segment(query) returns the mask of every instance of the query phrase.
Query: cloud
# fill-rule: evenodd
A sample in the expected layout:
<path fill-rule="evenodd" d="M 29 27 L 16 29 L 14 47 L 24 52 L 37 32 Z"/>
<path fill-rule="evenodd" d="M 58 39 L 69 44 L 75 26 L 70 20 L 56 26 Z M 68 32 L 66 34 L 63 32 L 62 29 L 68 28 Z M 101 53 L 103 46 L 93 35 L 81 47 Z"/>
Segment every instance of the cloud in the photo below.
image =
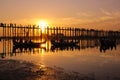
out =
<path fill-rule="evenodd" d="M 66 21 L 70 21 L 74 19 L 73 17 L 65 17 L 67 18 L 63 18 L 60 20 Z"/>
<path fill-rule="evenodd" d="M 100 20 L 104 21 L 114 19 L 112 16 L 102 16 L 104 17 L 100 17 Z"/>
<path fill-rule="evenodd" d="M 112 13 L 102 8 L 100 8 L 100 10 L 103 14 L 108 16 L 112 15 Z"/>
<path fill-rule="evenodd" d="M 90 17 L 94 15 L 90 12 L 79 12 L 78 11 L 77 16 L 88 17 Z"/>

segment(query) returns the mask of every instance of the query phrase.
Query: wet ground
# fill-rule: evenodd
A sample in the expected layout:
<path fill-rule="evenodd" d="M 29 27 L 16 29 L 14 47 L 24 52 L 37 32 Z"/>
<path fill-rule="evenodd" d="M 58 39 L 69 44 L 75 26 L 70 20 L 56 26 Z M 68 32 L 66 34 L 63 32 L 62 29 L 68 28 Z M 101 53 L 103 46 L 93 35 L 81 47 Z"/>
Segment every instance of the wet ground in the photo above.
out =
<path fill-rule="evenodd" d="M 64 72 L 66 71 L 62 68 L 56 67 L 55 66 L 52 68 L 43 66 L 42 64 L 38 65 L 36 65 L 32 63 L 24 61 L 8 60 L 0 60 L 0 80 L 95 80 L 95 78 L 93 73 L 87 74 L 80 74 L 77 72 L 71 71 L 73 72 Z"/>
<path fill-rule="evenodd" d="M 19 49 L 15 51 L 17 52 L 15 53 L 9 52 L 10 47 L 7 52 L 7 49 L 8 48 L 2 48 L 4 47 L 0 46 L 1 50 L 3 49 L 1 48 L 6 49 L 6 51 L 4 51 L 9 53 L 5 53 L 1 51 L 0 56 L 1 54 L 0 65 L 0 80 L 120 80 L 120 52 L 119 54 L 120 45 L 119 45 L 114 49 L 110 48 L 110 49 L 111 50 L 107 49 L 103 52 L 99 51 L 99 49 L 100 47 L 89 48 L 83 49 L 81 47 L 79 51 L 78 49 L 76 50 L 55 50 L 55 52 L 47 52 L 41 49 L 36 49 L 32 51 L 34 52 L 29 52 L 29 50 L 24 51 L 24 49 L 23 48 L 23 52 L 19 52 Z M 8 44 L 7 45 L 8 47 Z"/>

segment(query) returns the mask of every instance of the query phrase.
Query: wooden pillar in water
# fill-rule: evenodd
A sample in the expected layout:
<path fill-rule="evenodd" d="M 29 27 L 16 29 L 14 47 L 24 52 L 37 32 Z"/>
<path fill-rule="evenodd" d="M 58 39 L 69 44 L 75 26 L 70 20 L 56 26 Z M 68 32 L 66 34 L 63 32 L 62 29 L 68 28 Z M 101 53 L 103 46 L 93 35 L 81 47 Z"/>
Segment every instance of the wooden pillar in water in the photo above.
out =
<path fill-rule="evenodd" d="M 77 30 L 78 29 L 74 28 L 75 33 L 75 37 L 77 36 L 77 32 L 76 34 Z"/>
<path fill-rule="evenodd" d="M 67 28 L 66 32 L 66 36 L 69 36 L 69 28 Z"/>
<path fill-rule="evenodd" d="M 81 35 L 81 29 L 79 29 L 79 38 Z"/>
<path fill-rule="evenodd" d="M 81 36 L 83 39 L 84 35 L 84 29 L 82 29 L 81 32 Z"/>
<path fill-rule="evenodd" d="M 25 39 L 25 32 L 26 34 L 25 26 L 22 28 L 24 28 L 23 32 L 23 36 Z"/>
<path fill-rule="evenodd" d="M 78 38 L 80 35 L 79 32 L 80 34 L 80 29 L 78 29 Z"/>
<path fill-rule="evenodd" d="M 58 33 L 60 32 L 58 30 L 59 30 L 58 27 L 56 27 L 56 34 L 55 34 L 55 37 L 57 37 L 57 40 L 59 39 Z M 57 35 L 57 36 L 56 36 Z"/>
<path fill-rule="evenodd" d="M 16 27 L 16 33 L 17 37 L 16 35 L 17 39 L 19 36 L 19 29 L 20 25 Z"/>
<path fill-rule="evenodd" d="M 3 38 L 5 35 L 5 24 L 1 23 L 1 25 L 3 28 Z M 4 39 L 3 41 L 3 53 L 4 51 Z"/>
<path fill-rule="evenodd" d="M 71 30 L 69 26 L 69 35 L 71 38 Z"/>
<path fill-rule="evenodd" d="M 73 38 L 74 34 L 74 30 L 75 29 L 71 28 L 71 35 Z"/>
<path fill-rule="evenodd" d="M 64 28 L 62 26 L 61 30 L 62 30 L 61 32 L 64 36 Z"/>
<path fill-rule="evenodd" d="M 98 35 L 98 31 L 96 30 L 95 30 L 95 37 L 96 39 Z"/>
<path fill-rule="evenodd" d="M 35 25 L 33 25 L 33 38 L 35 38 Z M 42 33 L 41 36 L 42 38 Z M 42 32 L 42 31 L 41 30 L 41 32 Z"/>
<path fill-rule="evenodd" d="M 47 39 L 49 36 L 49 30 L 50 30 L 48 26 L 47 28 Z"/>
<path fill-rule="evenodd" d="M 12 33 L 11 35 L 12 32 L 13 24 L 10 24 L 10 36 L 12 39 Z"/>
<path fill-rule="evenodd" d="M 72 35 L 72 29 L 70 27 L 70 38 Z"/>
<path fill-rule="evenodd" d="M 15 34 L 14 32 L 15 35 L 15 39 L 16 37 L 16 23 L 15 26 Z"/>
<path fill-rule="evenodd" d="M 61 32 L 60 27 L 57 27 L 57 31 L 58 29 L 57 34 L 60 34 L 60 30 Z"/>
<path fill-rule="evenodd" d="M 31 35 L 32 37 L 31 33 L 32 35 L 31 30 L 32 29 L 31 25 L 29 25 L 30 33 L 29 31 L 30 39 L 31 41 Z M 39 37 L 40 35 L 40 30 L 39 32 Z"/>
<path fill-rule="evenodd" d="M 85 37 L 89 38 L 89 30 L 87 28 L 86 33 L 87 36 Z"/>
<path fill-rule="evenodd" d="M 53 29 L 54 35 L 55 36 L 56 32 L 55 34 L 56 30 L 55 32 L 56 28 L 55 26 Z"/>
<path fill-rule="evenodd" d="M 49 28 L 49 36 L 53 35 L 52 34 L 52 28 Z"/>
<path fill-rule="evenodd" d="M 5 33 L 4 35 L 6 39 L 6 24 L 5 25 L 5 29 L 4 33 Z"/>
<path fill-rule="evenodd" d="M 65 27 L 65 37 L 66 35 L 66 31 L 67 31 Z"/>

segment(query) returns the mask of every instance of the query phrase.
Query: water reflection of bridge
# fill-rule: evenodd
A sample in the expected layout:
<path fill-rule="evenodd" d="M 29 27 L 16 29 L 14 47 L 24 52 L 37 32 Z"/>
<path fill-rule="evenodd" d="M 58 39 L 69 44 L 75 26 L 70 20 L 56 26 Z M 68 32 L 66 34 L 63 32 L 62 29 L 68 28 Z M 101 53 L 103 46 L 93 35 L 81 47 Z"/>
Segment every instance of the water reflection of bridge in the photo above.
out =
<path fill-rule="evenodd" d="M 1 43 L 3 43 L 3 50 L 1 54 L 0 52 L 0 57 L 3 58 L 5 58 L 7 56 L 15 56 L 19 54 L 20 55 L 25 54 L 23 53 L 31 54 L 40 53 L 40 54 L 44 52 L 44 53 L 48 52 L 52 52 L 65 51 L 70 51 L 79 50 L 77 51 L 83 50 L 89 48 L 95 48 L 95 47 L 102 52 L 105 52 L 107 50 L 111 50 L 115 48 L 116 49 L 117 44 L 120 44 L 120 40 L 116 40 L 115 46 L 112 46 L 108 44 L 109 45 L 104 45 L 104 43 L 101 47 L 101 44 L 99 40 L 97 39 L 89 39 L 85 40 L 80 40 L 80 43 L 74 46 L 58 46 L 60 47 L 53 46 L 48 40 L 46 43 L 39 47 L 17 47 L 13 46 L 12 41 L 10 40 L 2 40 Z"/>
<path fill-rule="evenodd" d="M 41 53 L 43 51 L 47 52 L 48 51 L 53 51 L 53 52 L 61 50 L 70 50 L 72 51 L 76 49 L 80 50 L 81 49 L 92 48 L 101 46 L 100 47 L 100 51 L 104 51 L 104 52 L 111 47 L 111 48 L 113 47 L 108 44 L 103 44 L 102 47 L 99 40 L 104 37 L 104 40 L 108 39 L 109 40 L 116 40 L 116 42 L 114 43 L 118 44 L 119 42 L 120 36 L 120 32 L 118 31 L 107 31 L 99 30 L 89 29 L 79 28 L 59 27 L 48 27 L 44 29 L 44 31 L 38 26 L 34 25 L 30 25 L 26 26 L 13 24 L 6 24 L 0 23 L 0 27 L 2 30 L 3 36 L 0 37 L 0 40 L 3 44 L 3 51 L 4 52 L 0 53 L 1 57 L 3 57 L 4 58 L 7 54 L 11 56 L 14 54 L 15 55 L 17 53 L 37 53 L 35 52 Z M 23 42 L 29 40 L 38 41 L 40 42 L 44 40 L 46 41 L 46 43 L 44 47 L 42 46 L 36 48 L 26 47 L 27 48 L 21 47 L 13 47 L 13 43 L 11 42 L 14 40 L 23 40 Z M 75 46 L 67 46 L 63 47 L 59 46 L 60 47 L 52 46 L 51 47 L 51 43 L 48 41 L 51 41 L 51 39 L 60 40 L 60 39 L 67 40 L 69 43 L 72 40 L 74 42 L 79 40 L 79 43 Z"/>

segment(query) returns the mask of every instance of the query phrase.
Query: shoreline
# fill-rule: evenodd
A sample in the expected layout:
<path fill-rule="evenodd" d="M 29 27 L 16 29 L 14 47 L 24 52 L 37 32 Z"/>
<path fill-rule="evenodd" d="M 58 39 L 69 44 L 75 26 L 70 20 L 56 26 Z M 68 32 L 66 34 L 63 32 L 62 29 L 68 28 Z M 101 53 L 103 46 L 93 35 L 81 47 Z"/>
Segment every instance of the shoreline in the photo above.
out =
<path fill-rule="evenodd" d="M 24 61 L 10 60 L 0 60 L 0 80 L 95 80 L 94 74 L 90 74 L 86 75 L 80 74 L 77 72 L 69 72 L 69 73 L 64 71 L 64 69 L 57 67 L 52 68 L 50 67 L 45 67 L 41 65 L 36 65 L 32 63 Z"/>

